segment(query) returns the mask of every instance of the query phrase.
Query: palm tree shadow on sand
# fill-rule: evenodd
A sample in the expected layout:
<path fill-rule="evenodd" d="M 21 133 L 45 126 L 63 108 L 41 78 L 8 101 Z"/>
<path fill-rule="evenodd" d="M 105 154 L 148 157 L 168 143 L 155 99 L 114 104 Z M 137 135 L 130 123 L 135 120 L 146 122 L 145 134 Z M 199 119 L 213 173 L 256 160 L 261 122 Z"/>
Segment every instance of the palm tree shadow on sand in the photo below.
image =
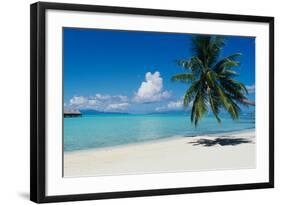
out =
<path fill-rule="evenodd" d="M 229 138 L 229 136 L 221 136 L 223 137 L 212 139 L 200 139 L 193 142 L 189 142 L 191 145 L 192 143 L 194 147 L 195 146 L 201 145 L 207 147 L 218 145 L 225 146 L 233 146 L 241 144 L 249 143 L 253 143 L 253 141 L 251 140 L 246 139 L 242 138 Z"/>

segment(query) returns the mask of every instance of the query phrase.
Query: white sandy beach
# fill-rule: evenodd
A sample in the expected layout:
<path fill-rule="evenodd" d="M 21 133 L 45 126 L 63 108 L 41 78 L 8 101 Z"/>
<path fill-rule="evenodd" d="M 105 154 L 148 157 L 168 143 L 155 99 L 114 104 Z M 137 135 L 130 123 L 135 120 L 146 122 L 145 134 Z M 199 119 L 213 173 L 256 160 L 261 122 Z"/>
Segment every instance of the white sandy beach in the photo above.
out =
<path fill-rule="evenodd" d="M 234 133 L 221 133 L 214 136 L 179 137 L 175 138 L 135 144 L 90 150 L 68 152 L 64 153 L 64 177 L 93 176 L 135 174 L 171 172 L 212 170 L 227 169 L 236 169 L 255 168 L 255 132 L 251 130 Z"/>

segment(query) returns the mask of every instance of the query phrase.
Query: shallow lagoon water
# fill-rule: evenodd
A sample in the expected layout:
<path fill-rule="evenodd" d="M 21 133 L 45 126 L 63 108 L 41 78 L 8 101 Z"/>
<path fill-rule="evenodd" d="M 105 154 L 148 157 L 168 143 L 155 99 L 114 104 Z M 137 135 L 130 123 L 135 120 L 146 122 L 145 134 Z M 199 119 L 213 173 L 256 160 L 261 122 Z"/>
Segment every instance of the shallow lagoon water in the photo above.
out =
<path fill-rule="evenodd" d="M 83 115 L 82 117 L 70 118 L 64 118 L 64 151 L 71 151 L 89 149 L 107 147 L 147 141 L 182 136 L 190 137 L 192 136 L 237 131 L 255 128 L 255 120 L 251 114 L 247 114 L 241 115 L 239 120 L 234 121 L 227 115 L 223 115 L 221 124 L 217 123 L 213 116 L 208 116 L 198 123 L 200 124 L 196 127 L 190 123 L 190 117 L 183 113 L 173 113 L 169 114 L 165 113 L 166 114 L 109 114 Z"/>

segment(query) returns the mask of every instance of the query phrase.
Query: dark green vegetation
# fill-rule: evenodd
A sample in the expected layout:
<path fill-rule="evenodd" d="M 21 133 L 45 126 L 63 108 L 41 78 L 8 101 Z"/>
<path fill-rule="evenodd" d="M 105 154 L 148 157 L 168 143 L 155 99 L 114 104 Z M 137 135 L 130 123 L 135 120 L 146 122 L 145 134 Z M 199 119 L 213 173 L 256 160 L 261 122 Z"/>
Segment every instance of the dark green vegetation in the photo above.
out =
<path fill-rule="evenodd" d="M 193 37 L 192 46 L 192 50 L 193 56 L 189 59 L 176 61 L 184 69 L 184 73 L 174 75 L 172 78 L 173 81 L 179 81 L 188 85 L 188 88 L 185 93 L 183 103 L 185 107 L 191 106 L 191 121 L 196 127 L 200 119 L 202 119 L 211 109 L 218 123 L 222 122 L 219 115 L 222 110 L 226 110 L 234 120 L 239 119 L 240 106 L 243 105 L 247 106 L 251 104 L 248 100 L 246 96 L 248 92 L 244 84 L 235 80 L 235 76 L 240 75 L 232 68 L 239 66 L 239 61 L 237 60 L 241 55 L 239 52 L 226 57 L 219 59 L 221 50 L 225 45 L 224 38 L 220 36 L 197 35 Z"/>

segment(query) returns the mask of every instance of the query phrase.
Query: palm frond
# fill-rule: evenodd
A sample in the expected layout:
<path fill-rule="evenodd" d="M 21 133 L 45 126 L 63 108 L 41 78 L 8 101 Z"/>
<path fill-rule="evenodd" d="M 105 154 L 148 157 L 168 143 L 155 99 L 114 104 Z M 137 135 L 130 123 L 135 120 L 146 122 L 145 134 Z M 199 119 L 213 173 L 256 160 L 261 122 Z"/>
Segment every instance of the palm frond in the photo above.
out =
<path fill-rule="evenodd" d="M 193 81 L 195 80 L 193 79 L 195 79 L 193 74 L 191 73 L 181 73 L 183 74 L 178 74 L 174 75 L 171 79 L 173 81 L 179 81 L 185 83 L 189 83 Z"/>
<path fill-rule="evenodd" d="M 224 58 L 217 63 L 215 64 L 213 70 L 214 68 L 215 72 L 220 73 L 227 69 L 228 69 L 232 67 L 239 66 L 240 64 L 236 59 L 241 56 L 241 53 L 236 53 Z"/>
<path fill-rule="evenodd" d="M 254 106 L 254 102 L 249 102 L 246 96 L 249 93 L 244 84 L 234 79 L 234 78 L 240 74 L 231 68 L 241 65 L 238 59 L 241 55 L 240 53 L 236 53 L 219 60 L 220 54 L 222 49 L 225 45 L 224 38 L 220 36 L 201 35 L 197 35 L 192 38 L 193 48 L 192 46 L 193 55 L 191 58 L 177 61 L 177 64 L 184 69 L 187 73 L 176 74 L 170 79 L 173 81 L 177 81 L 188 84 L 189 86 L 185 93 L 183 101 L 184 106 L 186 107 L 191 104 L 191 113 L 190 118 L 192 123 L 196 126 L 201 119 L 202 119 L 210 108 L 219 124 L 221 121 L 219 115 L 222 109 L 226 110 L 230 115 L 233 120 L 239 119 L 240 105 L 247 106 L 250 104 Z"/>
<path fill-rule="evenodd" d="M 197 57 L 192 57 L 188 60 L 177 60 L 176 63 L 181 67 L 187 70 L 188 71 L 192 71 L 194 73 L 200 73 L 204 68 L 204 66 L 201 60 Z"/>
<path fill-rule="evenodd" d="M 242 93 L 242 95 L 247 94 L 248 94 L 248 91 L 245 85 L 244 84 L 237 81 L 231 78 L 225 77 L 220 77 L 219 79 L 221 84 L 224 86 L 231 87 L 232 89 L 232 93 L 236 94 L 234 93 L 237 91 Z"/>
<path fill-rule="evenodd" d="M 224 74 L 220 74 L 228 78 L 230 78 L 235 77 L 239 75 L 239 73 L 233 70 L 229 69 L 225 69 L 223 73 Z"/>
<path fill-rule="evenodd" d="M 224 92 L 224 91 L 220 85 L 217 85 L 216 88 L 216 90 L 219 96 L 223 106 L 227 112 L 231 115 L 232 119 L 238 119 L 239 114 L 238 112 L 240 109 L 238 105 L 231 99 L 231 96 Z"/>
<path fill-rule="evenodd" d="M 222 48 L 225 44 L 224 42 L 224 38 L 221 36 L 216 36 L 211 39 L 208 49 L 208 67 L 212 67 L 214 65 L 218 58 L 220 54 Z"/>
<path fill-rule="evenodd" d="M 191 122 L 193 122 L 196 127 L 199 121 L 206 113 L 208 109 L 207 105 L 207 101 L 206 94 L 205 90 L 201 88 L 197 93 L 193 103 L 191 114 Z"/>
<path fill-rule="evenodd" d="M 207 83 L 209 88 L 213 88 L 215 85 L 217 79 L 217 75 L 214 71 L 210 70 L 206 73 L 206 77 Z"/>
<path fill-rule="evenodd" d="M 202 62 L 206 62 L 206 58 L 208 53 L 208 47 L 210 43 L 211 39 L 211 36 L 205 35 L 197 35 L 192 38 L 193 46 L 192 50 L 193 50 L 194 55 L 198 57 Z"/>
<path fill-rule="evenodd" d="M 215 117 L 218 123 L 221 123 L 221 120 L 219 116 L 220 108 L 221 105 L 219 104 L 221 104 L 218 98 L 214 93 L 213 91 L 209 91 L 208 93 L 208 97 L 210 105 L 210 106 Z"/>
<path fill-rule="evenodd" d="M 184 98 L 183 103 L 185 107 L 187 107 L 191 101 L 192 101 L 196 94 L 199 90 L 201 82 L 199 81 L 197 81 L 193 83 L 186 92 L 184 96 Z"/>

